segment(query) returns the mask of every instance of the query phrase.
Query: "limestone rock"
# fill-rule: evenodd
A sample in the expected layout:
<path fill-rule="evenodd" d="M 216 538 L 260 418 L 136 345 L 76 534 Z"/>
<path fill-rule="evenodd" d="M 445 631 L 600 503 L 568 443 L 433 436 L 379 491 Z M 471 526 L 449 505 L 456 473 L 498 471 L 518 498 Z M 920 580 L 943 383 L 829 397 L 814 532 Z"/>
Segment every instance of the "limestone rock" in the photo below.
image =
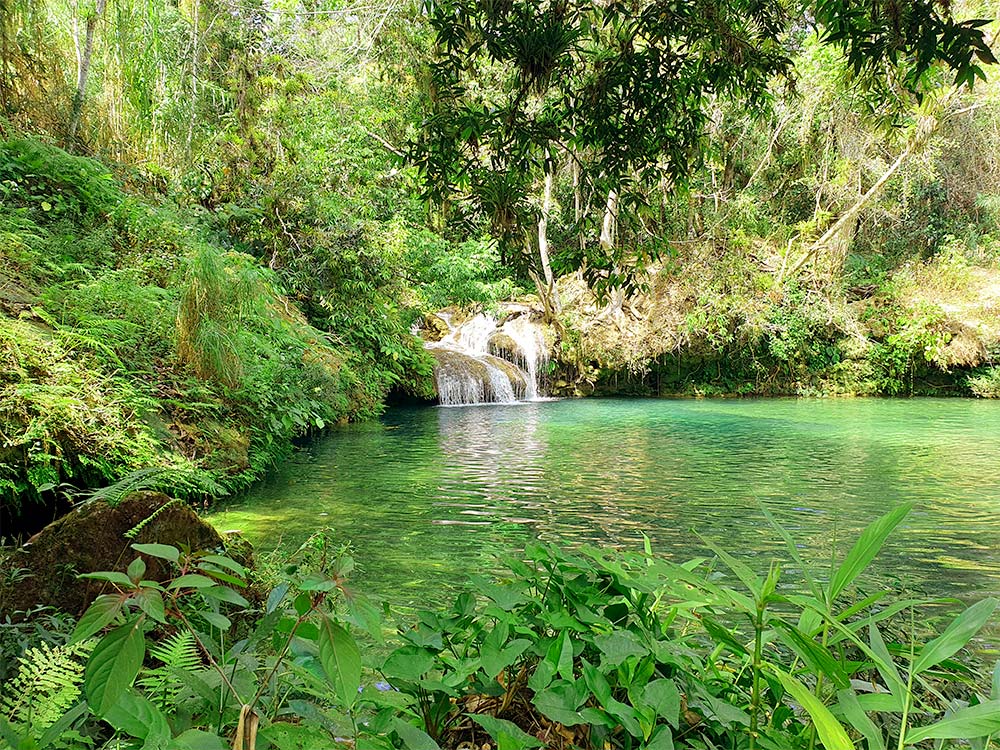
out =
<path fill-rule="evenodd" d="M 224 549 L 223 540 L 213 527 L 203 520 L 188 506 L 161 493 L 147 491 L 132 493 L 115 506 L 99 501 L 83 504 L 45 528 L 8 556 L 4 563 L 8 570 L 19 571 L 17 583 L 0 583 L 0 618 L 40 606 L 50 606 L 78 617 L 96 597 L 111 585 L 101 581 L 76 578 L 77 574 L 98 571 L 124 571 L 137 554 L 129 545 L 136 543 L 160 543 L 193 550 Z M 172 574 L 166 561 L 144 556 L 148 568 L 144 578 L 163 581 Z M 137 527 L 137 531 L 131 539 L 125 535 Z"/>
<path fill-rule="evenodd" d="M 434 314 L 427 314 L 423 321 L 423 338 L 428 341 L 435 342 L 439 341 L 450 333 L 450 328 L 447 322 L 439 316 Z"/>

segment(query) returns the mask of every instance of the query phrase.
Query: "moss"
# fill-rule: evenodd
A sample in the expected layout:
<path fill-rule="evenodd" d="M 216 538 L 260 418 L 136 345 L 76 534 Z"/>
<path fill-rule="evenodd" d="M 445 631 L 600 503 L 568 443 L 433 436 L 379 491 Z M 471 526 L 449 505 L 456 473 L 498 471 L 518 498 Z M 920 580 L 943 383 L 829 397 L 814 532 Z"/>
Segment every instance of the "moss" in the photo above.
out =
<path fill-rule="evenodd" d="M 0 582 L 0 617 L 40 606 L 49 606 L 77 616 L 108 586 L 104 582 L 77 579 L 79 573 L 110 570 L 123 571 L 137 555 L 129 546 L 134 543 L 160 543 L 193 550 L 223 549 L 223 538 L 188 506 L 157 492 L 137 492 L 126 497 L 114 507 L 99 501 L 83 504 L 45 528 L 22 547 L 10 553 L 6 565 L 21 572 L 18 583 Z M 147 565 L 146 579 L 165 581 L 171 572 L 163 560 L 143 556 Z"/>

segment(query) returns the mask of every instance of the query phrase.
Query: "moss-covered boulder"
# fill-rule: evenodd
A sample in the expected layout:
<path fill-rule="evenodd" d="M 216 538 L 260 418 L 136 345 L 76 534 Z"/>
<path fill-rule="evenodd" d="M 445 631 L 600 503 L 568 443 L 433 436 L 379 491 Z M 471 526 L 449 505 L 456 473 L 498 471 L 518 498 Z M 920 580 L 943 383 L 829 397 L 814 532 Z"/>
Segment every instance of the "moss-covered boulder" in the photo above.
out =
<path fill-rule="evenodd" d="M 114 506 L 98 501 L 83 504 L 46 527 L 22 547 L 11 553 L 4 562 L 10 574 L 0 584 L 0 619 L 40 606 L 49 606 L 77 616 L 110 585 L 101 581 L 76 578 L 81 573 L 110 570 L 124 571 L 137 554 L 129 546 L 134 543 L 160 543 L 193 550 L 224 549 L 223 540 L 213 527 L 203 520 L 187 505 L 158 492 L 135 492 Z M 156 558 L 145 557 L 148 579 L 164 581 L 170 574 L 167 564 Z"/>

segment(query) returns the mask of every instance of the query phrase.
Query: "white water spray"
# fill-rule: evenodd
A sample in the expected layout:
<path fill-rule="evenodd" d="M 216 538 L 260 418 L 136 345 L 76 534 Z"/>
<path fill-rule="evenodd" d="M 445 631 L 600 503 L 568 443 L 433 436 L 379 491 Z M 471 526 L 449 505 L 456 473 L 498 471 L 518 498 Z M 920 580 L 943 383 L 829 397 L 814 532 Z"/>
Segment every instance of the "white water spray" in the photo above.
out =
<path fill-rule="evenodd" d="M 510 318 L 500 327 L 492 316 L 479 314 L 460 324 L 454 324 L 452 315 L 443 311 L 437 316 L 449 326 L 449 333 L 439 341 L 426 343 L 426 347 L 436 358 L 435 374 L 439 403 L 445 406 L 487 403 L 515 403 L 521 400 L 536 400 L 541 397 L 540 374 L 542 365 L 548 361 L 548 350 L 542 328 L 530 320 L 530 314 L 524 313 Z"/>

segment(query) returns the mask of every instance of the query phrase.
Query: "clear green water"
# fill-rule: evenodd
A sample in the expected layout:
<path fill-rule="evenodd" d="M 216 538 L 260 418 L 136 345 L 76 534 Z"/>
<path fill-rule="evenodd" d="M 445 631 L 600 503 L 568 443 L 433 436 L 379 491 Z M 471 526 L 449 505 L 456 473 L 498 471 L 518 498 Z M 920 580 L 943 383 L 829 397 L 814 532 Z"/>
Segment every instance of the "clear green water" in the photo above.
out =
<path fill-rule="evenodd" d="M 968 400 L 576 400 L 516 405 L 391 410 L 380 422 L 343 428 L 301 452 L 265 483 L 212 518 L 220 529 L 241 528 L 259 548 L 296 543 L 326 525 L 354 544 L 360 568 L 355 588 L 402 606 L 437 601 L 469 575 L 496 569 L 499 556 L 519 550 L 530 540 L 639 548 L 646 533 L 657 550 L 682 560 L 707 552 L 693 530 L 763 567 L 782 549 L 760 511 L 764 503 L 797 539 L 807 560 L 828 560 L 835 548 L 842 549 L 869 520 L 909 500 L 916 505 L 879 560 L 870 585 L 973 600 L 1000 590 L 1000 404 Z"/>

